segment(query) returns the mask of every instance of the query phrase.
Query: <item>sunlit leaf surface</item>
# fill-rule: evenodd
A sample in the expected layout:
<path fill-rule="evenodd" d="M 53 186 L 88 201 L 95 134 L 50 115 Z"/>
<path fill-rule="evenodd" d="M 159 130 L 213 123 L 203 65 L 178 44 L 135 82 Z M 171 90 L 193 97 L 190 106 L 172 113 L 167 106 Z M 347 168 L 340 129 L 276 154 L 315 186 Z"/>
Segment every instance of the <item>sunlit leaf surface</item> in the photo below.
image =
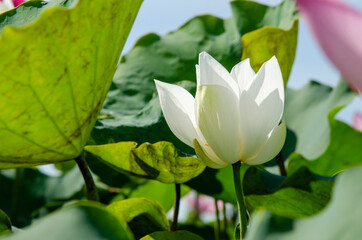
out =
<path fill-rule="evenodd" d="M 199 175 L 204 170 L 206 166 L 200 159 L 192 157 L 180 157 L 177 152 L 173 144 L 168 142 L 160 142 L 152 144 L 144 143 L 137 147 L 137 143 L 133 142 L 121 142 L 117 143 L 102 145 L 89 145 L 85 147 L 85 150 L 96 156 L 102 161 L 114 168 L 120 171 L 126 172 L 134 175 L 150 179 L 154 179 L 164 183 L 182 183 Z"/>
<path fill-rule="evenodd" d="M 0 39 L 0 55 L 5 57 L 0 58 L 0 125 L 0 139 L 7 139 L 0 144 L 0 168 L 8 168 L 49 163 L 73 159 L 80 154 L 87 140 L 109 88 L 120 53 L 139 7 L 142 1 L 118 0 L 112 0 L 108 1 L 96 0 L 89 1 L 79 0 L 76 6 L 68 9 L 55 7 L 50 7 L 44 10 L 38 19 L 32 23 L 19 28 L 8 26 L 3 29 Z M 27 9 L 33 14 L 33 8 L 29 7 Z M 24 9 L 21 13 L 26 15 L 28 11 Z"/>
<path fill-rule="evenodd" d="M 166 212 L 170 210 L 174 204 L 175 188 L 174 184 L 165 184 L 155 180 L 148 180 L 143 184 L 133 188 L 127 196 L 129 198 L 146 198 L 150 200 L 155 200 L 164 208 Z M 187 194 L 190 190 L 190 188 L 182 184 L 181 189 L 181 197 Z M 112 199 L 112 202 L 123 200 L 125 199 L 124 194 L 119 194 L 118 196 Z"/>
<path fill-rule="evenodd" d="M 278 60 L 282 73 L 284 84 L 286 87 L 294 61 L 297 44 L 298 30 L 298 20 L 295 20 L 293 25 L 291 29 L 287 30 L 281 28 L 273 27 L 264 27 L 248 33 L 242 36 L 243 52 L 242 59 L 250 58 L 251 65 L 255 72 L 259 70 L 263 63 L 264 63 L 275 55 Z"/>

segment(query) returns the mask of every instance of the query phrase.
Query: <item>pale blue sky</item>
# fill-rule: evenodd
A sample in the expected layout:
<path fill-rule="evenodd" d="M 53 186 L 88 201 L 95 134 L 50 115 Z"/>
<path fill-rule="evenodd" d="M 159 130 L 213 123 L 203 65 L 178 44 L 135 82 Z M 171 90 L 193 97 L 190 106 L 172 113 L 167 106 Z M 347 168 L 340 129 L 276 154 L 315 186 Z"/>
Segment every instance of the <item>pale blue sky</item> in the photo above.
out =
<path fill-rule="evenodd" d="M 196 15 L 209 14 L 223 18 L 227 18 L 231 16 L 231 12 L 229 0 L 185 0 L 181 1 L 177 0 L 144 0 L 128 39 L 125 46 L 123 54 L 130 50 L 137 39 L 145 34 L 152 32 L 162 35 L 177 29 L 187 21 Z M 288 86 L 294 88 L 299 88 L 312 79 L 334 87 L 339 78 L 339 72 L 329 61 L 319 47 L 302 18 L 300 22 L 297 51 L 295 61 L 289 81 Z M 357 110 L 362 111 L 362 101 L 360 97 L 338 117 L 350 123 L 353 113 Z M 344 0 L 361 11 L 362 11 L 362 0 Z M 275 5 L 281 2 L 281 0 L 256 0 L 259 2 L 271 5 Z"/>

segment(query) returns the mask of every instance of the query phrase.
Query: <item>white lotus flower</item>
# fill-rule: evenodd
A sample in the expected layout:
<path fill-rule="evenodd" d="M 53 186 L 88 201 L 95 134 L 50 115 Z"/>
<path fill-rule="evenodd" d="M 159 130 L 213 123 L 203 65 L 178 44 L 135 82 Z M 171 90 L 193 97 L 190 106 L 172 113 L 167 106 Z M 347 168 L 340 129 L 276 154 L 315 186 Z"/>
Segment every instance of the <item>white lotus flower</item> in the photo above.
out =
<path fill-rule="evenodd" d="M 162 82 L 155 80 L 163 114 L 172 132 L 184 143 L 194 148 L 201 159 L 211 168 L 220 168 L 241 161 L 251 165 L 261 164 L 274 158 L 279 152 L 284 144 L 286 133 L 286 126 L 282 118 L 284 106 L 284 89 L 281 71 L 277 60 L 274 56 L 262 66 L 256 75 L 250 65 L 249 58 L 234 66 L 230 74 L 220 63 L 205 52 L 199 54 L 199 65 L 196 65 L 197 81 L 197 90 L 195 99 L 188 91 L 179 86 Z"/>

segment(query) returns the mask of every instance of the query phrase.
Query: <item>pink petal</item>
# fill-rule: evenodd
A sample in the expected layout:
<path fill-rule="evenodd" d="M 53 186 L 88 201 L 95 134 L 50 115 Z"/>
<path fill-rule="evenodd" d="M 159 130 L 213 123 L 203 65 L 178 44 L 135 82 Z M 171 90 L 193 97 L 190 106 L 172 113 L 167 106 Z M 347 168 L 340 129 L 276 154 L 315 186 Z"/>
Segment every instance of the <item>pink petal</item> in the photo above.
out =
<path fill-rule="evenodd" d="M 360 113 L 355 113 L 354 118 L 353 116 L 352 127 L 353 127 L 358 130 L 362 132 L 362 114 Z"/>
<path fill-rule="evenodd" d="M 192 194 L 187 195 L 187 201 L 189 205 L 192 209 L 195 209 L 197 207 L 200 214 L 203 213 L 214 213 L 216 212 L 214 198 L 211 197 L 206 195 L 200 195 L 198 196 L 192 193 Z M 223 202 L 220 200 L 217 201 L 218 208 L 221 212 L 223 206 Z"/>
<path fill-rule="evenodd" d="M 313 32 L 322 48 L 328 57 L 339 70 L 352 88 L 357 92 L 362 92 L 362 46 L 361 42 L 362 36 L 362 14 L 358 12 L 349 6 L 337 0 L 296 0 L 302 12 L 306 18 Z"/>
<path fill-rule="evenodd" d="M 12 0 L 13 3 L 15 7 L 16 7 L 24 2 L 24 0 Z"/>

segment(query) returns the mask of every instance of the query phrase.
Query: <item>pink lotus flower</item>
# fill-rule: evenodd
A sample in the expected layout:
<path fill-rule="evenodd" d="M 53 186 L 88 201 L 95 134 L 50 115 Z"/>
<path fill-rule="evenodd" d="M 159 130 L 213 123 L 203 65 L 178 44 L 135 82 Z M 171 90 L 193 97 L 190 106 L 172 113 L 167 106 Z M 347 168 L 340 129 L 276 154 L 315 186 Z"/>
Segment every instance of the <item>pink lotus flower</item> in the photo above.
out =
<path fill-rule="evenodd" d="M 362 36 L 362 14 L 358 12 L 349 6 L 337 0 L 297 0 L 297 4 L 299 5 L 301 11 L 304 15 L 319 43 L 327 56 L 339 70 L 351 87 L 357 92 L 362 92 L 362 46 L 361 42 Z"/>
<path fill-rule="evenodd" d="M 3 12 L 7 11 L 15 7 L 16 7 L 24 2 L 24 0 L 0 0 L 0 15 Z"/>
<path fill-rule="evenodd" d="M 362 114 L 360 113 L 355 113 L 352 123 L 352 127 L 353 127 L 358 130 L 362 132 Z"/>
<path fill-rule="evenodd" d="M 187 195 L 187 201 L 189 205 L 192 209 L 196 209 L 198 210 L 198 214 L 207 213 L 215 213 L 216 211 L 215 202 L 214 198 L 210 197 L 206 195 L 201 195 L 197 196 L 197 195 L 192 193 L 192 194 Z M 221 212 L 223 206 L 223 202 L 220 200 L 217 201 L 218 208 Z"/>
<path fill-rule="evenodd" d="M 12 0 L 12 1 L 14 5 L 14 7 L 16 7 L 23 3 L 24 2 L 26 1 L 23 0 Z"/>

